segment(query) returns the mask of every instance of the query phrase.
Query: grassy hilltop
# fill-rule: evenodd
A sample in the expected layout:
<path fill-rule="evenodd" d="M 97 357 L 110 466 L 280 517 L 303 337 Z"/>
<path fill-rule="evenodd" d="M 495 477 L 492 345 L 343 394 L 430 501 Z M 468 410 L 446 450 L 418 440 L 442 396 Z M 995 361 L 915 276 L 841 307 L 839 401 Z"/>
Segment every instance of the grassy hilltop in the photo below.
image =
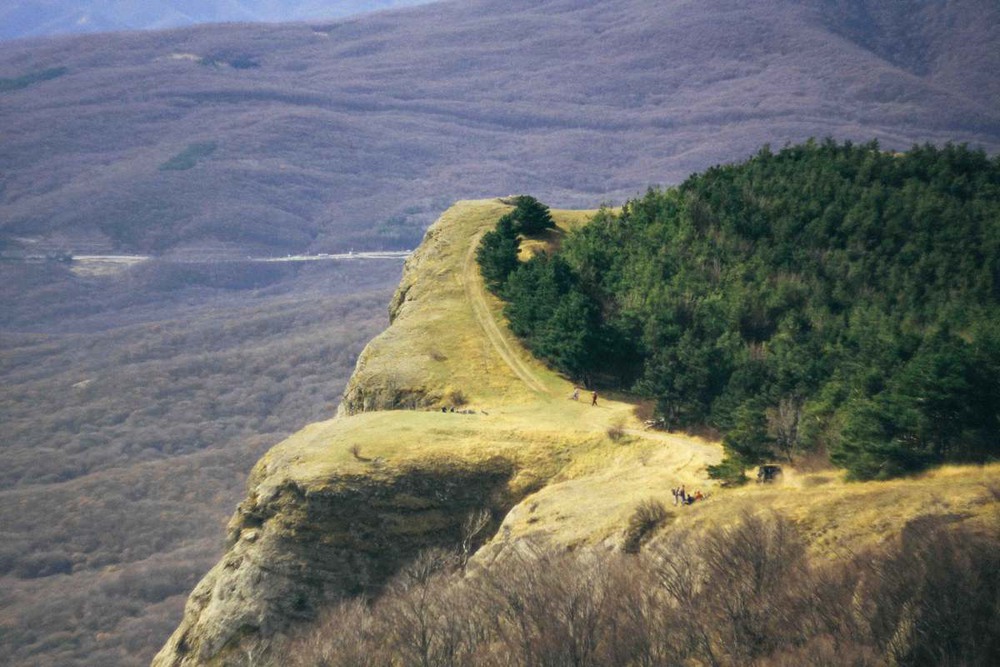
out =
<path fill-rule="evenodd" d="M 576 550 L 621 548 L 629 522 L 643 502 L 658 501 L 671 509 L 642 536 L 645 541 L 732 524 L 749 509 L 770 508 L 788 517 L 806 537 L 808 552 L 822 559 L 892 542 L 917 519 L 980 531 L 1000 520 L 995 492 L 1000 484 L 1000 466 L 943 469 L 916 479 L 848 485 L 835 471 L 789 472 L 781 487 L 718 490 L 706 476 L 706 466 L 722 459 L 721 445 L 698 438 L 642 430 L 635 403 L 624 396 L 600 396 L 596 407 L 569 399 L 573 385 L 528 355 L 506 329 L 498 302 L 485 291 L 473 255 L 479 239 L 509 207 L 501 199 L 456 203 L 428 232 L 424 244 L 408 262 L 391 308 L 392 325 L 363 352 L 336 419 L 311 425 L 267 453 L 252 472 L 248 496 L 230 523 L 228 553 L 191 595 L 183 623 L 153 663 L 159 665 L 234 664 L 295 622 L 313 618 L 343 594 L 376 593 L 394 573 L 429 548 L 458 546 L 468 517 L 486 510 L 488 528 L 470 538 L 473 548 L 487 541 L 474 560 L 483 564 L 515 554 L 527 543 Z M 709 499 L 686 508 L 670 508 L 670 488 L 682 483 L 709 492 Z M 586 212 L 553 211 L 560 231 L 583 222 Z"/>

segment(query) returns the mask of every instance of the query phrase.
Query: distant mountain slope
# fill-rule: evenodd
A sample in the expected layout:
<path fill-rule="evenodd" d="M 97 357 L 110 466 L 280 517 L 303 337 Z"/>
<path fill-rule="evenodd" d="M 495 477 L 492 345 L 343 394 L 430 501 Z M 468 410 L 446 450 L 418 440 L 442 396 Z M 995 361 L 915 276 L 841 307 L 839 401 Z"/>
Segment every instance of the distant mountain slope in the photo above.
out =
<path fill-rule="evenodd" d="M 887 148 L 906 148 L 915 142 L 971 142 L 993 152 L 1000 148 L 1000 49 L 1000 10 L 994 1 L 975 0 L 935 3 L 906 0 L 889 9 L 870 1 L 777 0 L 767 3 L 613 0 L 603 2 L 478 0 L 440 3 L 317 26 L 233 26 L 13 42 L 0 45 L 0 117 L 4 149 L 0 157 L 0 235 L 52 239 L 72 250 L 81 246 L 160 252 L 193 247 L 283 252 L 413 245 L 439 210 L 456 198 L 528 191 L 560 207 L 623 199 L 654 183 L 678 181 L 693 171 L 752 154 L 765 141 L 779 146 L 811 136 L 880 141 Z"/>
<path fill-rule="evenodd" d="M 88 33 L 112 31 L 161 29 L 202 23 L 291 21 L 331 19 L 370 11 L 425 3 L 432 0 L 150 0 L 138 3 L 119 0 L 10 0 L 0 11 L 0 40 L 70 33 Z"/>

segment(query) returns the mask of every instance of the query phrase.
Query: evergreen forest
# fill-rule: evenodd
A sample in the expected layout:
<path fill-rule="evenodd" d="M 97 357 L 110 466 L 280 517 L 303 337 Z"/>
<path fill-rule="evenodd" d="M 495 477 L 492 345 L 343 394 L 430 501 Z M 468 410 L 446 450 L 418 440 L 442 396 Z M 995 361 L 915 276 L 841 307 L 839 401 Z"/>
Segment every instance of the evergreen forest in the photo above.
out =
<path fill-rule="evenodd" d="M 623 388 L 655 400 L 657 413 L 668 429 L 716 429 L 722 436 L 728 458 L 711 473 L 732 480 L 741 479 L 746 465 L 807 457 L 827 457 L 856 479 L 879 479 L 912 473 L 943 462 L 984 462 L 1000 455 L 1000 160 L 962 145 L 916 146 L 906 153 L 883 152 L 876 142 L 860 145 L 827 139 L 773 150 L 766 146 L 743 164 L 718 166 L 690 177 L 678 187 L 651 191 L 616 210 L 602 209 L 589 224 L 568 234 L 558 248 L 519 261 L 520 239 L 541 229 L 517 223 L 529 197 L 482 239 L 478 256 L 487 285 L 504 300 L 510 327 L 534 353 L 567 375 L 589 385 Z"/>

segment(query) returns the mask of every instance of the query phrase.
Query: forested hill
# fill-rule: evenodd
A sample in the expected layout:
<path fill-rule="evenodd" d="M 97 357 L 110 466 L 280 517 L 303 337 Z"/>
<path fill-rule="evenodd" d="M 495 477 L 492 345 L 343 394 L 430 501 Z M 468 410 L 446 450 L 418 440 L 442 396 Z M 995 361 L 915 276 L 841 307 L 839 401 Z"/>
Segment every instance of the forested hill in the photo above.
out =
<path fill-rule="evenodd" d="M 77 254 L 124 253 L 161 254 L 223 249 L 235 256 L 414 247 L 441 210 L 455 200 L 529 191 L 552 205 L 578 207 L 633 197 L 651 183 L 674 183 L 713 164 L 746 158 L 768 141 L 778 146 L 820 135 L 865 142 L 876 136 L 890 149 L 950 140 L 1000 150 L 1000 8 L 994 0 L 927 2 L 920 0 L 784 0 L 736 3 L 731 0 L 604 0 L 598 3 L 575 0 L 456 0 L 322 24 L 205 26 L 171 31 L 82 36 L 0 42 L 0 243 L 45 243 Z"/>
<path fill-rule="evenodd" d="M 626 386 L 654 398 L 668 425 L 679 427 L 711 426 L 723 432 L 731 466 L 715 470 L 721 475 L 765 459 L 827 452 L 833 461 L 860 478 L 885 477 L 944 461 L 983 461 L 1000 455 L 1000 204 L 1000 160 L 963 147 L 917 147 L 904 154 L 880 151 L 877 144 L 857 145 L 813 141 L 774 152 L 765 148 L 744 164 L 713 168 L 670 190 L 652 191 L 616 212 L 603 210 L 590 225 L 569 236 L 555 256 L 538 255 L 493 282 L 506 301 L 511 326 L 539 354 L 572 376 Z"/>

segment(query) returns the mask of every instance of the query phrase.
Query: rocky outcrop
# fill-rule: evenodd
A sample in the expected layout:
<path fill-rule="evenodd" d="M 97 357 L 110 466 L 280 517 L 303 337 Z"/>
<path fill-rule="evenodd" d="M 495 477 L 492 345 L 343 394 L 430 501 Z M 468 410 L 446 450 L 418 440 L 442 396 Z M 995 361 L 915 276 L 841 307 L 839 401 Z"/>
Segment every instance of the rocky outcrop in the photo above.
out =
<path fill-rule="evenodd" d="M 415 349 L 412 340 L 426 341 L 430 336 L 406 329 L 436 318 L 421 311 L 445 301 L 443 295 L 450 292 L 451 303 L 461 302 L 464 293 L 451 278 L 454 271 L 441 266 L 455 266 L 464 255 L 469 239 L 464 223 L 475 233 L 480 226 L 463 211 L 434 223 L 418 250 L 407 261 L 401 283 L 390 305 L 391 326 L 362 352 L 335 420 L 303 430 L 268 453 L 255 467 L 248 483 L 249 493 L 229 523 L 226 552 L 220 562 L 205 576 L 189 597 L 182 622 L 154 660 L 155 667 L 242 664 L 294 624 L 314 618 L 321 609 L 342 598 L 377 592 L 399 569 L 427 548 L 456 548 L 463 540 L 463 523 L 487 510 L 490 524 L 476 535 L 479 541 L 488 539 L 512 506 L 528 491 L 524 479 L 512 483 L 519 471 L 514 457 L 484 453 L 465 456 L 461 446 L 444 455 L 423 452 L 443 436 L 421 431 L 414 437 L 417 455 L 397 456 L 394 413 L 359 414 L 433 405 L 449 388 L 429 381 L 428 364 L 437 364 L 433 356 Z M 360 430 L 369 433 L 381 428 L 369 447 L 383 446 L 391 460 L 362 455 L 354 439 Z M 499 203 L 489 202 L 472 207 L 472 211 L 485 206 L 490 217 Z"/>
<path fill-rule="evenodd" d="M 462 539 L 462 524 L 470 514 L 485 509 L 500 519 L 513 502 L 505 488 L 515 469 L 509 461 L 497 458 L 472 467 L 444 462 L 424 467 L 395 470 L 379 469 L 371 474 L 341 477 L 314 489 L 289 481 L 261 480 L 238 509 L 229 526 L 228 547 L 224 557 L 197 586 L 187 602 L 183 622 L 152 663 L 164 667 L 240 663 L 258 639 L 276 636 L 298 621 L 313 619 L 320 608 L 344 597 L 377 591 L 401 566 L 429 547 L 455 547 Z"/>
<path fill-rule="evenodd" d="M 415 382 L 412 376 L 404 377 L 394 369 L 380 372 L 371 369 L 371 359 L 381 357 L 377 342 L 373 341 L 362 351 L 338 407 L 338 416 L 347 416 L 365 412 L 402 409 L 416 409 L 436 405 L 442 398 L 441 393 L 427 389 L 419 379 Z M 420 276 L 430 259 L 440 254 L 441 220 L 428 229 L 421 244 L 405 263 L 401 280 L 391 299 L 388 307 L 390 326 L 396 323 L 400 316 L 409 313 L 411 303 L 418 299 L 421 290 L 418 284 Z"/>
<path fill-rule="evenodd" d="M 390 307 L 391 325 L 365 347 L 335 419 L 308 426 L 268 452 L 253 469 L 246 498 L 231 521 L 226 553 L 190 595 L 183 620 L 153 663 L 159 667 L 248 664 L 289 628 L 315 618 L 322 609 L 344 597 L 375 592 L 426 548 L 459 546 L 467 556 L 488 541 L 494 546 L 481 551 L 486 562 L 527 540 L 557 539 L 565 547 L 610 543 L 634 509 L 635 493 L 667 488 L 677 474 L 695 476 L 701 461 L 716 462 L 718 457 L 687 444 L 648 442 L 649 457 L 635 458 L 642 448 L 605 442 L 608 423 L 634 422 L 633 405 L 604 398 L 600 411 L 566 399 L 573 386 L 531 358 L 503 329 L 500 303 L 483 290 L 474 255 L 478 239 L 510 207 L 500 200 L 457 203 L 430 228 L 420 248 L 411 256 Z M 483 517 L 489 518 L 472 543 L 462 537 L 469 516 Z M 577 477 L 597 475 L 586 484 Z"/>

